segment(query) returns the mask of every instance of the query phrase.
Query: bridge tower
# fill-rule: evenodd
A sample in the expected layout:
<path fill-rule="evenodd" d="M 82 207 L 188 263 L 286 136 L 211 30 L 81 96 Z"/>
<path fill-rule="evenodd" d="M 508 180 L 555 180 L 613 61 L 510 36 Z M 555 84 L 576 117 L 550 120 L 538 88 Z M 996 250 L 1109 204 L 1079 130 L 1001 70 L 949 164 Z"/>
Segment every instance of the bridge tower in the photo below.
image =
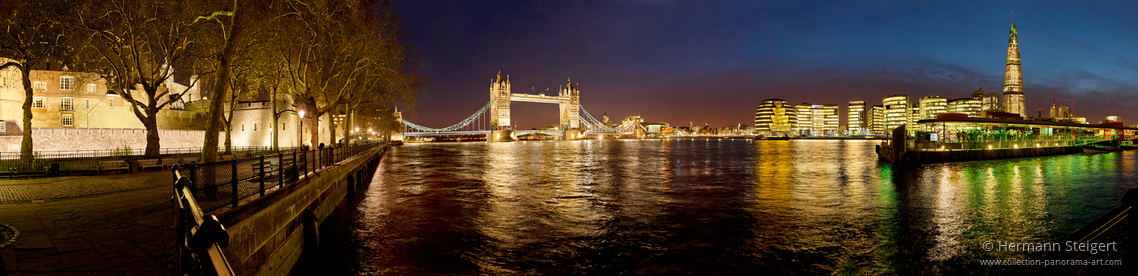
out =
<path fill-rule="evenodd" d="M 510 113 L 511 95 L 509 76 L 504 80 L 501 76 L 501 72 L 499 71 L 496 80 L 492 81 L 490 88 L 490 100 L 495 101 L 490 110 L 490 125 L 493 130 L 502 130 L 511 126 L 511 117 Z"/>
<path fill-rule="evenodd" d="M 580 107 L 579 100 L 579 91 L 578 87 L 573 85 L 568 78 L 565 88 L 560 91 L 558 97 L 569 97 L 569 102 L 559 102 L 561 128 L 567 130 L 575 130 L 580 129 L 580 116 L 579 111 Z"/>

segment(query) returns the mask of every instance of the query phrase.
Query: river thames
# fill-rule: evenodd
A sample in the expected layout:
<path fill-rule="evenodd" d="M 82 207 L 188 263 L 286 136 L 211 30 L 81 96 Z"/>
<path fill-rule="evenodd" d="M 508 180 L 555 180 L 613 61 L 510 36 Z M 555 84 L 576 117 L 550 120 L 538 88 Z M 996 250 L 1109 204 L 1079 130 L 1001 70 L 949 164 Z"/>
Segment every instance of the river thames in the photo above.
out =
<path fill-rule="evenodd" d="M 678 140 L 604 140 L 495 143 L 454 143 L 408 144 L 388 151 L 370 184 L 342 202 L 321 227 L 321 245 L 302 255 L 296 271 L 326 274 L 732 274 L 905 274 L 997 272 L 1007 268 L 980 265 L 978 259 L 1043 258 L 1043 253 L 984 251 L 983 242 L 1064 242 L 1072 232 L 1115 208 L 1127 189 L 1138 186 L 1138 152 L 1069 155 L 985 161 L 940 163 L 901 167 L 877 161 L 873 141 L 844 140 L 753 141 L 741 139 L 682 139 Z"/>

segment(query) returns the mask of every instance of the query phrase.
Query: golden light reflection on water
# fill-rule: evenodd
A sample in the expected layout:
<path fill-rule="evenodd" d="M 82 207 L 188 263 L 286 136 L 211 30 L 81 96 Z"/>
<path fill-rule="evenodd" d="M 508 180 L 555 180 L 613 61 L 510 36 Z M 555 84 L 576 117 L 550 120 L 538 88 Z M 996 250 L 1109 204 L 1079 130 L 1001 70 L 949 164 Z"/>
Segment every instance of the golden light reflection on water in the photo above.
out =
<path fill-rule="evenodd" d="M 1027 253 L 984 252 L 979 245 L 985 241 L 1025 242 L 1056 241 L 1112 208 L 1125 189 L 1136 184 L 1135 152 L 899 166 L 878 162 L 872 148 L 877 141 L 839 141 L 625 140 L 608 139 L 600 141 L 555 141 L 520 143 L 470 143 L 407 145 L 390 151 L 353 216 L 352 237 L 368 254 L 354 257 L 362 272 L 397 266 L 396 274 L 438 273 L 481 274 L 618 274 L 622 273 L 681 274 L 710 271 L 731 274 L 759 269 L 776 274 L 888 274 L 959 273 L 980 258 L 1033 257 Z"/>

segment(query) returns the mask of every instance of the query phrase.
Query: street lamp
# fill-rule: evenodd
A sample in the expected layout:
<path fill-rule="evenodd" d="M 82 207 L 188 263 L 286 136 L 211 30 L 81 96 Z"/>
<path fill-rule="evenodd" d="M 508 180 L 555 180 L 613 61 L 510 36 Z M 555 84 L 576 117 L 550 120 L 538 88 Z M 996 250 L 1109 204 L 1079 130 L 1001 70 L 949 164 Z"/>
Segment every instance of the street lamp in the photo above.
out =
<path fill-rule="evenodd" d="M 297 128 L 298 130 L 298 141 L 297 139 L 298 145 L 297 143 L 298 148 L 302 147 L 303 145 L 303 120 L 305 112 L 304 110 L 301 110 L 297 112 L 299 117 L 298 121 L 299 127 Z"/>

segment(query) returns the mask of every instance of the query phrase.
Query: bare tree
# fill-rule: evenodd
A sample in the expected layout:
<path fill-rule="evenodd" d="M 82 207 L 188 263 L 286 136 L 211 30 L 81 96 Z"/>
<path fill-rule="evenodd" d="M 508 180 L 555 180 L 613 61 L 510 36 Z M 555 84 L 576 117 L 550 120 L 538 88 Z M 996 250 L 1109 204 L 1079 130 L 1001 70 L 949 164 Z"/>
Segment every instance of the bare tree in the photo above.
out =
<path fill-rule="evenodd" d="M 363 102 L 376 97 L 375 93 L 394 91 L 396 87 L 405 88 L 409 95 L 414 95 L 411 91 L 421 86 L 421 79 L 413 70 L 415 62 L 410 56 L 409 48 L 402 43 L 398 23 L 388 2 L 379 3 L 374 1 L 344 2 L 333 1 L 323 2 L 288 1 L 285 10 L 274 24 L 280 28 L 275 38 L 281 41 L 271 44 L 281 46 L 274 50 L 285 63 L 294 100 L 313 117 L 311 140 L 315 143 L 319 141 L 319 116 L 339 110 L 342 104 L 353 102 Z M 335 141 L 336 132 L 332 128 L 331 141 Z"/>
<path fill-rule="evenodd" d="M 21 144 L 21 159 L 33 159 L 32 120 L 32 105 L 34 88 L 29 77 L 31 69 L 41 64 L 47 59 L 53 56 L 61 56 L 69 49 L 65 43 L 65 29 L 62 23 L 56 20 L 66 13 L 66 1 L 52 0 L 42 0 L 40 1 L 8 1 L 0 2 L 0 22 L 5 31 L 0 37 L 0 58 L 7 58 L 0 60 L 0 70 L 14 68 L 20 72 L 22 84 L 24 88 L 23 117 L 22 123 L 23 133 Z"/>
<path fill-rule="evenodd" d="M 144 155 L 148 157 L 157 157 L 160 153 L 160 141 L 157 124 L 157 113 L 168 105 L 179 100 L 186 91 L 169 91 L 163 84 L 174 77 L 174 66 L 192 58 L 188 51 L 194 41 L 190 30 L 194 17 L 181 12 L 187 9 L 187 3 L 152 0 L 109 0 L 96 3 L 90 2 L 77 5 L 77 22 L 76 26 L 86 42 L 79 50 L 83 54 L 77 58 L 88 71 L 102 72 L 109 88 L 130 104 L 131 111 L 142 123 L 146 130 L 147 144 Z M 191 83 L 189 88 L 197 84 Z"/>

